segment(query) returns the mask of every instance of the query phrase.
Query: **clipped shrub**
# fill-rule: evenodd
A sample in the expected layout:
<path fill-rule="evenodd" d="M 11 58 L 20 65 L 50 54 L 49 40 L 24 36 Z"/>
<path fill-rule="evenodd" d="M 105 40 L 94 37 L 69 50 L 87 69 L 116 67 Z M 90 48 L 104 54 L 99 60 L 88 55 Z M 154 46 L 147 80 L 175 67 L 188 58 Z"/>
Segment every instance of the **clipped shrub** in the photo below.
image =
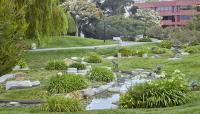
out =
<path fill-rule="evenodd" d="M 20 68 L 24 68 L 28 67 L 28 66 L 24 59 L 20 59 L 17 63 L 18 64 L 15 64 L 20 66 Z"/>
<path fill-rule="evenodd" d="M 101 63 L 103 60 L 100 55 L 99 55 L 95 53 L 90 53 L 90 54 L 86 59 L 87 62 L 90 63 Z"/>
<path fill-rule="evenodd" d="M 152 53 L 157 54 L 161 54 L 166 53 L 166 50 L 158 47 L 152 47 Z"/>
<path fill-rule="evenodd" d="M 45 103 L 41 106 L 41 110 L 45 111 L 54 112 L 76 112 L 83 111 L 84 109 L 80 101 L 80 100 L 72 98 L 67 98 L 63 96 L 52 96 L 48 98 L 46 103 Z"/>
<path fill-rule="evenodd" d="M 193 46 L 188 46 L 190 47 L 186 47 L 184 50 L 185 52 L 192 53 L 197 53 L 199 51 L 197 47 Z"/>
<path fill-rule="evenodd" d="M 47 70 L 63 70 L 67 69 L 68 66 L 63 62 L 65 61 L 49 61 L 46 67 Z"/>
<path fill-rule="evenodd" d="M 162 80 L 158 80 L 146 83 L 142 83 L 135 86 L 129 89 L 128 92 L 123 95 L 120 99 L 120 107 L 123 108 L 151 108 L 168 107 L 180 105 L 187 103 L 190 99 L 190 98 L 188 95 L 189 90 L 187 86 L 182 81 L 177 78 L 176 79 Z"/>
<path fill-rule="evenodd" d="M 74 63 L 70 65 L 70 67 L 75 68 L 79 69 L 77 70 L 82 70 L 86 69 L 86 66 L 84 64 L 78 63 Z"/>
<path fill-rule="evenodd" d="M 117 52 L 121 53 L 122 56 L 132 56 L 133 55 L 133 51 L 130 49 L 126 48 L 122 48 Z"/>
<path fill-rule="evenodd" d="M 160 47 L 163 48 L 171 49 L 172 45 L 173 45 L 171 41 L 167 40 L 163 40 L 162 42 L 161 40 Z"/>
<path fill-rule="evenodd" d="M 145 37 L 138 40 L 138 42 L 152 42 L 152 40 L 147 36 L 145 36 Z"/>
<path fill-rule="evenodd" d="M 83 89 L 87 87 L 87 83 L 85 79 L 79 75 L 71 74 L 64 74 L 66 75 L 59 76 L 55 76 L 51 78 L 47 89 L 49 93 L 67 93 L 72 92 L 74 91 Z"/>
<path fill-rule="evenodd" d="M 88 75 L 88 79 L 97 81 L 110 82 L 114 80 L 115 78 L 115 76 L 112 71 L 107 69 L 108 68 L 98 67 L 94 67 L 94 69 L 93 67 L 91 71 L 90 71 Z"/>

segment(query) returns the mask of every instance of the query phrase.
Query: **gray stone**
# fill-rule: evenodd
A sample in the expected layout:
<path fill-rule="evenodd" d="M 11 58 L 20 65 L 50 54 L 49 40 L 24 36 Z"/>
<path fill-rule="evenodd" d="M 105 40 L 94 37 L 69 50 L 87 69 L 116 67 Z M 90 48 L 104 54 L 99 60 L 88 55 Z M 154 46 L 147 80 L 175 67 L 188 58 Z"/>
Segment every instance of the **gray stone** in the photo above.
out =
<path fill-rule="evenodd" d="M 14 106 L 20 106 L 20 103 L 18 102 L 10 102 L 9 105 Z"/>
<path fill-rule="evenodd" d="M 83 76 L 87 74 L 87 70 L 78 70 L 78 74 Z"/>
<path fill-rule="evenodd" d="M 144 71 L 144 69 L 143 69 L 142 69 L 139 68 L 134 70 L 138 71 Z"/>
<path fill-rule="evenodd" d="M 39 86 L 40 84 L 40 82 L 38 81 L 34 81 L 32 82 L 31 83 L 32 87 Z"/>
<path fill-rule="evenodd" d="M 3 83 L 8 80 L 16 77 L 16 75 L 14 74 L 7 74 L 5 75 L 4 75 L 0 77 L 0 83 Z"/>
<path fill-rule="evenodd" d="M 111 87 L 113 88 L 108 88 L 108 91 L 111 92 L 120 92 L 120 87 Z"/>
<path fill-rule="evenodd" d="M 32 85 L 30 81 L 8 81 L 6 84 L 6 90 L 15 89 L 27 88 L 32 87 Z"/>
<path fill-rule="evenodd" d="M 119 52 L 117 55 L 118 58 L 121 58 L 122 56 L 121 52 L 120 54 Z"/>
<path fill-rule="evenodd" d="M 112 60 L 116 58 L 112 56 L 111 56 L 105 58 L 108 60 Z"/>
<path fill-rule="evenodd" d="M 73 60 L 68 58 L 66 58 L 65 57 L 64 62 L 66 65 L 70 65 L 74 63 L 75 63 L 77 62 Z"/>
<path fill-rule="evenodd" d="M 15 66 L 11 69 L 14 71 L 20 70 L 22 68 L 18 65 Z"/>
<path fill-rule="evenodd" d="M 148 58 L 148 54 L 143 54 L 142 57 L 144 58 Z"/>
<path fill-rule="evenodd" d="M 174 57 L 176 58 L 168 58 L 168 60 L 172 61 L 179 60 L 182 58 L 178 58 Z"/>
<path fill-rule="evenodd" d="M 80 58 L 76 57 L 71 57 L 72 60 L 78 60 Z"/>
<path fill-rule="evenodd" d="M 83 96 L 87 97 L 91 97 L 95 95 L 96 93 L 95 92 L 95 88 L 87 88 L 89 89 L 85 89 L 81 91 L 82 95 Z"/>
<path fill-rule="evenodd" d="M 37 49 L 36 44 L 37 43 L 32 43 L 31 46 L 32 51 L 33 50 Z"/>
<path fill-rule="evenodd" d="M 68 68 L 67 71 L 67 73 L 72 74 L 76 74 L 78 72 L 77 68 Z"/>
<path fill-rule="evenodd" d="M 189 55 L 191 53 L 186 52 L 182 52 L 181 55 Z"/>
<path fill-rule="evenodd" d="M 26 80 L 24 81 L 8 81 L 6 84 L 6 90 L 15 89 L 20 89 L 34 87 L 40 85 L 40 82 L 39 81 L 35 81 L 31 82 L 30 80 Z"/>

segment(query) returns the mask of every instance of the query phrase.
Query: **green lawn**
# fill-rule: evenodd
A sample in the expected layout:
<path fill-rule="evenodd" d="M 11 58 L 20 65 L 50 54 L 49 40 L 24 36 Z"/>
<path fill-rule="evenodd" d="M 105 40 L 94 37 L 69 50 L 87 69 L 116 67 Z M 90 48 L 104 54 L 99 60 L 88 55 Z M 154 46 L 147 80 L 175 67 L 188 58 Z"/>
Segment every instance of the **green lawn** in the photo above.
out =
<path fill-rule="evenodd" d="M 110 40 L 106 40 L 105 44 L 103 40 L 94 39 L 90 38 L 84 38 L 69 36 L 54 36 L 52 37 L 45 37 L 41 38 L 41 46 L 40 44 L 39 48 L 55 48 L 70 47 L 86 46 L 102 45 L 107 45 L 116 43 L 118 43 Z"/>
<path fill-rule="evenodd" d="M 24 56 L 25 60 L 26 60 L 30 67 L 34 69 L 34 70 L 24 72 L 29 75 L 24 79 L 36 80 L 40 80 L 42 85 L 41 87 L 32 88 L 28 89 L 14 90 L 10 90 L 5 93 L 0 94 L 0 99 L 16 99 L 20 100 L 24 99 L 42 100 L 46 96 L 45 87 L 48 82 L 48 79 L 52 76 L 56 75 L 60 71 L 51 71 L 41 70 L 49 60 L 59 59 L 63 59 L 66 57 L 78 56 L 76 57 L 85 56 L 91 52 L 96 52 L 104 56 L 108 56 L 112 55 L 116 53 L 116 49 L 98 49 L 94 50 L 82 49 L 77 50 L 63 50 L 59 51 L 39 52 L 27 52 Z M 140 58 L 142 57 L 124 58 L 119 60 L 119 69 L 122 70 L 131 71 L 135 69 L 135 68 L 154 69 L 157 65 L 161 65 L 166 72 L 171 73 L 176 69 L 178 69 L 185 73 L 187 78 L 191 80 L 198 80 L 200 83 L 200 53 L 196 54 L 192 54 L 188 56 L 183 56 L 181 60 L 171 61 L 166 60 L 171 56 L 171 52 L 166 54 L 160 55 L 160 58 Z M 101 113 L 108 114 L 200 114 L 200 92 L 192 92 L 191 95 L 193 96 L 191 102 L 181 106 L 172 107 L 166 108 L 143 109 L 139 109 L 119 110 L 121 109 L 113 110 L 89 111 L 77 113 L 71 113 L 74 114 L 103 114 Z M 33 113 L 40 114 L 48 114 L 48 112 L 42 112 L 36 108 L 32 109 L 28 108 L 0 108 L 0 114 L 16 114 L 14 113 L 25 114 Z M 149 48 L 157 44 L 149 44 L 142 46 L 134 46 L 128 47 L 134 49 Z M 97 65 L 106 66 L 112 66 L 111 61 L 106 61 Z M 149 52 L 149 55 L 153 54 Z"/>

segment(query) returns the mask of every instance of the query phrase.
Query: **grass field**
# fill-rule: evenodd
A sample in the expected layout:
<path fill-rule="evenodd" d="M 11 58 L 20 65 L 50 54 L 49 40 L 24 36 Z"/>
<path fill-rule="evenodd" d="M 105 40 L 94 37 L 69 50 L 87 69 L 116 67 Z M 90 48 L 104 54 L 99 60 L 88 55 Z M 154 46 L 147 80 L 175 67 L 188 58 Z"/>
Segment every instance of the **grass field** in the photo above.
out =
<path fill-rule="evenodd" d="M 76 57 L 85 56 L 91 52 L 96 52 L 104 56 L 108 56 L 112 55 L 116 53 L 116 49 L 100 49 L 92 50 L 83 49 L 79 50 L 52 51 L 46 52 L 28 52 L 23 56 L 29 65 L 33 70 L 29 71 L 25 71 L 29 75 L 24 79 L 37 80 L 41 80 L 41 87 L 27 89 L 15 90 L 10 90 L 5 93 L 0 94 L 0 99 L 6 99 L 31 100 L 29 99 L 36 100 L 43 100 L 46 95 L 45 88 L 46 84 L 48 83 L 48 79 L 52 76 L 56 75 L 57 71 L 52 71 L 42 70 L 46 64 L 50 60 L 59 59 L 61 60 L 67 57 L 78 56 Z M 186 56 L 182 56 L 180 60 L 172 61 L 166 60 L 172 55 L 169 53 L 161 55 L 160 54 L 161 58 L 150 58 L 152 57 L 146 58 L 137 57 L 129 58 L 123 58 L 119 60 L 119 69 L 122 70 L 131 71 L 135 69 L 135 68 L 154 69 L 157 65 L 161 65 L 163 69 L 169 74 L 173 72 L 174 70 L 178 69 L 185 73 L 187 78 L 191 81 L 192 80 L 198 80 L 200 83 L 200 54 L 193 54 Z M 191 102 L 181 106 L 171 107 L 167 108 L 141 109 L 137 109 L 119 110 L 121 109 L 113 110 L 89 111 L 77 113 L 71 113 L 74 114 L 200 114 L 200 91 L 196 92 L 191 93 L 192 98 Z M 47 112 L 42 112 L 37 108 L 32 109 L 30 108 L 0 108 L 0 114 L 27 114 L 31 113 L 40 114 L 50 114 Z M 129 48 L 137 49 L 144 48 L 150 48 L 157 44 L 148 44 L 143 46 L 132 46 Z M 97 65 L 108 66 L 112 66 L 111 62 L 107 61 L 103 61 L 105 62 Z M 149 55 L 153 54 L 149 52 Z"/>
<path fill-rule="evenodd" d="M 83 38 L 72 36 L 55 36 L 51 37 L 45 37 L 41 38 L 41 46 L 40 44 L 39 48 L 54 48 L 69 47 L 87 46 L 100 45 L 107 45 L 117 43 L 115 42 L 110 40 L 106 40 L 105 44 L 104 41 L 105 40 L 101 40 L 89 38 Z"/>

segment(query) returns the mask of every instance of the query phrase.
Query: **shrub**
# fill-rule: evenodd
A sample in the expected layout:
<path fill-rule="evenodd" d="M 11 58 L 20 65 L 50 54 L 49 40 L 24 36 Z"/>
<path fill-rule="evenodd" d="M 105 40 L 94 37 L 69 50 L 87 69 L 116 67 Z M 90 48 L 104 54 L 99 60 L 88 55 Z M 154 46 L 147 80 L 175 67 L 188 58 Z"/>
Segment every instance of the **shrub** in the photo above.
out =
<path fill-rule="evenodd" d="M 52 61 L 48 62 L 48 63 L 46 67 L 47 70 L 63 70 L 67 69 L 67 65 L 63 62 L 65 61 Z"/>
<path fill-rule="evenodd" d="M 86 66 L 84 64 L 78 63 L 74 63 L 70 65 L 70 67 L 75 68 L 79 69 L 77 70 L 82 70 L 86 69 Z"/>
<path fill-rule="evenodd" d="M 141 49 L 137 50 L 136 54 L 140 57 L 142 57 L 146 52 L 147 54 L 147 50 L 143 48 L 144 49 Z"/>
<path fill-rule="evenodd" d="M 145 36 L 145 37 L 138 40 L 140 42 L 152 42 L 152 40 L 147 36 Z"/>
<path fill-rule="evenodd" d="M 74 91 L 83 89 L 87 87 L 87 83 L 85 79 L 79 75 L 71 74 L 64 74 L 66 75 L 52 77 L 50 80 L 47 90 L 49 91 L 47 92 L 54 93 L 61 93 L 72 92 Z"/>
<path fill-rule="evenodd" d="M 197 53 L 198 52 L 198 48 L 194 46 L 189 46 L 191 47 L 187 47 L 183 50 L 186 52 L 191 53 Z"/>
<path fill-rule="evenodd" d="M 172 45 L 172 42 L 167 40 L 163 40 L 162 42 L 161 40 L 160 47 L 163 48 L 171 49 Z"/>
<path fill-rule="evenodd" d="M 81 103 L 78 99 L 71 98 L 67 98 L 62 96 L 52 96 L 48 98 L 46 103 L 44 103 L 41 107 L 41 108 L 43 111 L 56 112 L 74 112 L 83 111 L 84 109 Z"/>
<path fill-rule="evenodd" d="M 132 56 L 134 54 L 131 52 L 134 52 L 130 49 L 126 48 L 122 48 L 119 50 L 119 54 L 120 52 L 122 56 Z"/>
<path fill-rule="evenodd" d="M 181 73 L 181 71 L 177 70 L 175 70 L 172 74 L 170 79 L 162 80 L 158 80 L 146 83 L 142 83 L 135 86 L 129 89 L 127 93 L 123 95 L 120 99 L 120 107 L 125 108 L 152 108 L 167 107 L 181 105 L 186 103 L 190 100 L 189 93 L 189 89 L 185 83 L 184 79 L 185 75 L 186 74 Z"/>
<path fill-rule="evenodd" d="M 22 59 L 20 59 L 17 63 L 18 66 L 19 64 L 20 68 L 24 68 L 28 67 L 27 63 Z"/>
<path fill-rule="evenodd" d="M 189 100 L 188 93 L 189 91 L 187 87 L 182 81 L 178 80 L 174 80 L 170 79 L 171 80 L 163 80 L 151 81 L 153 82 L 139 84 L 129 89 L 127 93 L 123 95 L 120 99 L 120 107 L 123 108 L 152 108 L 167 107 L 181 105 L 187 103 Z"/>
<path fill-rule="evenodd" d="M 100 55 L 99 55 L 95 53 L 91 53 L 86 59 L 87 62 L 92 63 L 101 63 L 103 61 Z"/>
<path fill-rule="evenodd" d="M 88 77 L 90 80 L 101 81 L 106 82 L 110 82 L 114 80 L 115 78 L 115 76 L 112 71 L 107 69 L 108 68 L 97 67 L 93 67 L 95 68 L 91 68 L 93 69 L 89 72 Z"/>
<path fill-rule="evenodd" d="M 157 54 L 161 54 L 166 53 L 166 50 L 158 47 L 152 47 L 152 53 Z"/>

